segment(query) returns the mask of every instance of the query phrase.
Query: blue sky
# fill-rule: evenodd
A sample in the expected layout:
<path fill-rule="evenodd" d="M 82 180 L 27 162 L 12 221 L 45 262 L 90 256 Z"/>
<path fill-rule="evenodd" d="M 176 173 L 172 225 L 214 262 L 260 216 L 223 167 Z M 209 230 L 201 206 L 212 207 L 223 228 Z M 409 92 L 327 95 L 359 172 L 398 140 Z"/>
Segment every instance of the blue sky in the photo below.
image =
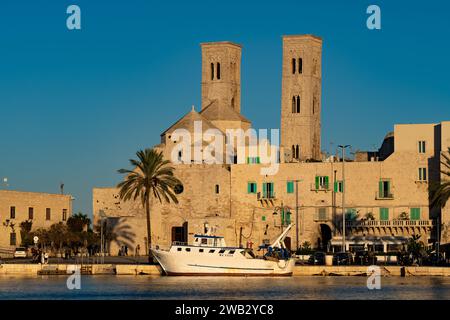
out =
<path fill-rule="evenodd" d="M 92 214 L 92 187 L 112 186 L 121 180 L 115 170 L 128 165 L 127 161 L 139 149 L 159 143 L 159 134 L 194 105 L 200 106 L 201 57 L 199 42 L 230 40 L 243 45 L 242 74 L 242 113 L 251 120 L 256 128 L 279 128 L 281 91 L 281 35 L 311 33 L 323 37 L 322 102 L 322 149 L 329 150 L 331 144 L 352 144 L 355 149 L 372 149 L 396 123 L 423 123 L 450 120 L 450 20 L 448 16 L 450 5 L 448 1 L 300 1 L 165 1 L 133 0 L 127 1 L 65 0 L 1 0 L 0 9 L 0 177 L 9 177 L 9 189 L 59 193 L 59 182 L 65 182 L 65 191 L 75 197 L 74 210 Z M 80 5 L 82 15 L 82 30 L 70 31 L 66 28 L 66 8 L 71 4 Z M 381 7 L 382 30 L 374 31 L 366 29 L 366 9 L 372 3 Z"/>

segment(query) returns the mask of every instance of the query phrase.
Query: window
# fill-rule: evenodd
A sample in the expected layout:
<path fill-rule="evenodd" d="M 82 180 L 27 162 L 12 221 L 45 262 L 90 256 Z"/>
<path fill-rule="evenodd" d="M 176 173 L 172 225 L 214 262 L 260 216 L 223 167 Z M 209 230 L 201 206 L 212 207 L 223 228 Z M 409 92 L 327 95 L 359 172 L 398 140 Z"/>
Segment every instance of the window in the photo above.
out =
<path fill-rule="evenodd" d="M 297 96 L 296 99 L 296 113 L 300 113 L 300 96 Z"/>
<path fill-rule="evenodd" d="M 315 114 L 317 103 L 317 98 L 315 97 L 314 96 L 313 101 L 312 114 Z"/>
<path fill-rule="evenodd" d="M 15 206 L 11 206 L 10 209 L 10 219 L 15 219 L 15 216 L 16 210 Z"/>
<path fill-rule="evenodd" d="M 16 234 L 17 233 L 10 233 L 10 245 L 12 246 L 16 246 L 17 239 Z"/>
<path fill-rule="evenodd" d="M 201 243 L 202 245 L 206 245 L 207 243 L 207 239 L 205 238 L 201 238 Z"/>
<path fill-rule="evenodd" d="M 295 74 L 296 70 L 296 60 L 294 57 L 292 60 L 292 73 Z"/>
<path fill-rule="evenodd" d="M 210 252 L 208 253 L 214 253 L 216 251 L 212 249 L 208 251 Z"/>
<path fill-rule="evenodd" d="M 413 220 L 420 220 L 420 208 L 411 208 L 410 211 L 410 219 Z"/>
<path fill-rule="evenodd" d="M 62 212 L 62 221 L 66 221 L 67 219 L 67 209 L 63 209 Z"/>
<path fill-rule="evenodd" d="M 266 216 L 262 216 L 262 221 L 266 221 Z"/>
<path fill-rule="evenodd" d="M 257 192 L 257 184 L 254 182 L 248 182 L 247 187 L 247 193 L 252 194 L 256 194 Z"/>
<path fill-rule="evenodd" d="M 202 252 L 200 253 L 204 252 L 204 249 L 199 249 L 199 252 Z"/>
<path fill-rule="evenodd" d="M 292 181 L 287 181 L 287 193 L 293 193 L 294 191 L 294 182 Z"/>
<path fill-rule="evenodd" d="M 215 186 L 215 193 L 218 194 L 219 194 L 220 190 L 220 187 L 217 183 Z"/>
<path fill-rule="evenodd" d="M 292 101 L 292 113 L 296 113 L 296 98 L 297 97 L 293 96 Z"/>
<path fill-rule="evenodd" d="M 247 164 L 259 164 L 260 162 L 260 157 L 247 157 Z"/>
<path fill-rule="evenodd" d="M 390 185 L 391 185 L 389 180 L 382 180 L 380 181 L 379 182 L 379 198 L 393 198 L 393 196 L 390 191 Z"/>
<path fill-rule="evenodd" d="M 425 153 L 426 151 L 426 141 L 419 141 L 418 144 L 418 149 L 419 153 Z"/>
<path fill-rule="evenodd" d="M 50 220 L 51 218 L 51 209 L 50 208 L 46 208 L 46 220 Z"/>
<path fill-rule="evenodd" d="M 182 251 L 182 248 L 177 248 L 177 251 Z"/>
<path fill-rule="evenodd" d="M 181 161 L 182 159 L 182 150 L 179 150 L 178 153 L 178 161 Z"/>
<path fill-rule="evenodd" d="M 185 248 L 186 253 L 187 252 L 190 252 L 191 250 L 191 248 Z"/>
<path fill-rule="evenodd" d="M 221 76 L 220 63 L 217 63 L 217 79 L 220 80 Z"/>
<path fill-rule="evenodd" d="M 263 198 L 273 198 L 275 197 L 274 188 L 274 184 L 273 182 L 269 182 L 267 183 L 263 183 Z"/>
<path fill-rule="evenodd" d="M 389 209 L 387 208 L 380 208 L 380 218 L 378 219 L 383 220 L 389 220 Z"/>
<path fill-rule="evenodd" d="M 223 249 L 219 251 L 219 254 L 222 254 L 226 251 Z"/>
<path fill-rule="evenodd" d="M 315 189 L 317 190 L 321 189 L 324 190 L 328 190 L 329 188 L 329 177 L 327 176 L 316 176 L 315 179 Z"/>
<path fill-rule="evenodd" d="M 34 216 L 34 209 L 33 207 L 29 207 L 28 210 L 28 218 L 29 220 L 33 220 Z"/>
<path fill-rule="evenodd" d="M 327 213 L 326 208 L 319 208 L 318 211 L 318 219 L 321 220 L 327 220 Z"/>
<path fill-rule="evenodd" d="M 292 148 L 292 155 L 293 159 L 299 159 L 299 154 L 300 148 L 299 150 L 299 145 L 293 145 Z"/>
<path fill-rule="evenodd" d="M 231 255 L 235 253 L 235 250 L 231 250 L 230 249 L 229 254 L 231 254 Z"/>
<path fill-rule="evenodd" d="M 342 193 L 344 189 L 344 185 L 343 181 L 335 181 L 334 184 L 334 192 L 337 193 Z"/>
<path fill-rule="evenodd" d="M 214 80 L 214 63 L 211 63 L 211 80 Z"/>
<path fill-rule="evenodd" d="M 419 172 L 418 177 L 419 177 L 419 181 L 427 181 L 427 169 L 425 168 L 419 168 Z"/>
<path fill-rule="evenodd" d="M 298 61 L 299 67 L 298 65 L 298 70 L 299 74 L 302 74 L 302 58 L 299 58 Z"/>

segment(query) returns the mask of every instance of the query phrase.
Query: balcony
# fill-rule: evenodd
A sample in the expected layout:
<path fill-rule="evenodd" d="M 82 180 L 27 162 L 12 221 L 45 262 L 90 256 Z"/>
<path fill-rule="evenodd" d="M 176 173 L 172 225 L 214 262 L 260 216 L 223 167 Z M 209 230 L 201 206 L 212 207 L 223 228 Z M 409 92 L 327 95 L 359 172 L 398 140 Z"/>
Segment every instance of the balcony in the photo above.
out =
<path fill-rule="evenodd" d="M 265 193 L 257 192 L 257 200 L 272 200 L 276 199 L 275 192 L 269 192 Z"/>
<path fill-rule="evenodd" d="M 316 191 L 316 192 L 320 191 L 324 191 L 326 192 L 330 191 L 330 187 L 326 185 L 323 184 L 321 185 L 316 186 L 315 182 L 314 184 L 313 182 L 310 186 L 310 190 L 312 191 Z"/>
<path fill-rule="evenodd" d="M 375 200 L 393 200 L 394 198 L 394 197 L 393 193 L 384 191 L 386 192 L 376 192 L 375 195 Z"/>
<path fill-rule="evenodd" d="M 367 228 L 378 227 L 432 227 L 434 224 L 434 220 L 359 220 L 355 221 L 346 221 L 346 226 L 352 228 L 369 227 Z"/>

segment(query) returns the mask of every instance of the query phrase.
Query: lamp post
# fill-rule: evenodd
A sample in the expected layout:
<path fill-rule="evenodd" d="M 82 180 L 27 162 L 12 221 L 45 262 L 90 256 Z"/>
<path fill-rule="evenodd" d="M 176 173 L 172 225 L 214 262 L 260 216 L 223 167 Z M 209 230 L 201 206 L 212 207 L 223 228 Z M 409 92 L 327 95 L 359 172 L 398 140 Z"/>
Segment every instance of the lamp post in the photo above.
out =
<path fill-rule="evenodd" d="M 345 208 L 345 192 L 346 188 L 345 183 L 345 149 L 348 147 L 352 147 L 349 145 L 340 145 L 337 147 L 341 148 L 342 152 L 342 203 L 342 207 L 343 223 L 342 242 L 343 252 L 346 252 L 346 229 Z"/>

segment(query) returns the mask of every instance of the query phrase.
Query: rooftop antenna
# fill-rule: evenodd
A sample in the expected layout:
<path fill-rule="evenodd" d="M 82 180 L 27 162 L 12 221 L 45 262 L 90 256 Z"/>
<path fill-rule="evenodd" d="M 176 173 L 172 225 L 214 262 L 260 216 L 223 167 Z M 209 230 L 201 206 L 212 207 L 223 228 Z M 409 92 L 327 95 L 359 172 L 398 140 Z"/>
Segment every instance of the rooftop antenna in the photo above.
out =
<path fill-rule="evenodd" d="M 60 187 L 61 195 L 65 194 L 64 193 L 64 183 L 62 182 L 60 183 Z"/>
<path fill-rule="evenodd" d="M 8 178 L 6 177 L 4 177 L 3 180 L 3 187 L 7 188 L 9 186 L 8 182 Z"/>

